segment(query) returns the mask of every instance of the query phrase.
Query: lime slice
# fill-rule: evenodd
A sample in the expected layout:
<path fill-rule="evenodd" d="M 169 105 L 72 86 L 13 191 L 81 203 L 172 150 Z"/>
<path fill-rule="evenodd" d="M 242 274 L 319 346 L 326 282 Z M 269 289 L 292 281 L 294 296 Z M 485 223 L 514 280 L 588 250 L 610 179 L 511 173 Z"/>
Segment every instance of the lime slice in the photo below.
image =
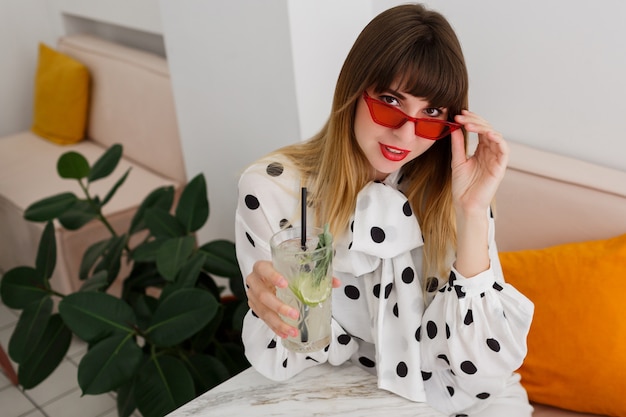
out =
<path fill-rule="evenodd" d="M 320 303 L 321 303 L 327 299 L 331 292 L 331 286 L 327 284 L 327 280 L 322 280 L 322 282 L 316 282 L 312 277 L 305 275 L 294 281 L 290 287 L 293 292 L 298 298 L 302 302 L 309 306 L 315 306 Z"/>

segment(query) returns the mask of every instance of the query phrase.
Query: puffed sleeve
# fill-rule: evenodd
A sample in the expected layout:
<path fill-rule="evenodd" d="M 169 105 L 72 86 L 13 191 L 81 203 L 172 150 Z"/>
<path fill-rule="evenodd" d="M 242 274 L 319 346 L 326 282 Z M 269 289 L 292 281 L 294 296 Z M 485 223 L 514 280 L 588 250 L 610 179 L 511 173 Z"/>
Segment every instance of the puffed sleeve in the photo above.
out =
<path fill-rule="evenodd" d="M 423 377 L 429 403 L 436 404 L 441 411 L 471 413 L 484 408 L 490 397 L 502 390 L 505 382 L 522 363 L 527 353 L 526 340 L 532 319 L 534 307 L 531 301 L 504 280 L 494 237 L 494 221 L 490 216 L 490 256 L 491 264 L 489 269 L 471 278 L 465 277 L 452 267 L 448 282 L 438 290 L 424 314 L 420 333 Z"/>
<path fill-rule="evenodd" d="M 272 259 L 268 241 L 273 234 L 293 221 L 299 212 L 299 199 L 300 179 L 296 172 L 285 160 L 278 158 L 254 164 L 243 173 L 239 181 L 239 192 L 235 224 L 237 258 L 244 278 L 251 273 L 255 261 Z M 259 373 L 273 380 L 285 380 L 305 369 L 320 363 L 328 362 L 336 366 L 346 361 L 358 348 L 356 340 L 348 336 L 338 323 L 332 320 L 331 343 L 326 349 L 308 354 L 291 352 L 283 347 L 280 338 L 250 309 L 244 319 L 242 335 L 246 356 L 250 363 Z"/>

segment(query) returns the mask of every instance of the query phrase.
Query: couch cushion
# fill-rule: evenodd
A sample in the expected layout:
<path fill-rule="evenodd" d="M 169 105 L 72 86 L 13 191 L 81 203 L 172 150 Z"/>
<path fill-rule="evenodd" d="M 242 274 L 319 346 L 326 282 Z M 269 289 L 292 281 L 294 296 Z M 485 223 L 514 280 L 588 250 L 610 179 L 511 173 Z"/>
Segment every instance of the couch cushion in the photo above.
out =
<path fill-rule="evenodd" d="M 519 371 L 531 401 L 576 411 L 615 416 L 626 415 L 626 385 L 623 378 L 626 373 L 626 304 L 622 298 L 626 291 L 626 238 L 625 234 L 611 239 L 565 244 L 542 249 L 500 253 L 500 258 L 506 279 L 535 303 L 535 314 L 528 338 L 528 356 Z"/>
<path fill-rule="evenodd" d="M 533 417 L 599 417 L 596 414 L 580 413 L 553 407 L 540 404 L 533 403 L 534 410 Z"/>
<path fill-rule="evenodd" d="M 35 78 L 33 120 L 32 131 L 44 138 L 60 144 L 68 144 L 78 142 L 84 138 L 89 100 L 89 71 L 82 63 L 41 43 L 39 49 L 38 64 Z"/>
<path fill-rule="evenodd" d="M 626 232 L 626 172 L 551 153 L 509 141 L 511 152 L 510 163 L 496 197 L 496 241 L 500 250 L 537 249 L 562 243 L 607 238 Z"/>
<path fill-rule="evenodd" d="M 71 35 L 59 39 L 58 49 L 85 64 L 90 70 L 92 81 L 91 98 L 87 136 L 106 149 L 115 143 L 123 143 L 125 157 L 155 172 L 179 182 L 185 182 L 186 177 L 180 141 L 172 88 L 167 62 L 163 57 L 86 35 Z"/>

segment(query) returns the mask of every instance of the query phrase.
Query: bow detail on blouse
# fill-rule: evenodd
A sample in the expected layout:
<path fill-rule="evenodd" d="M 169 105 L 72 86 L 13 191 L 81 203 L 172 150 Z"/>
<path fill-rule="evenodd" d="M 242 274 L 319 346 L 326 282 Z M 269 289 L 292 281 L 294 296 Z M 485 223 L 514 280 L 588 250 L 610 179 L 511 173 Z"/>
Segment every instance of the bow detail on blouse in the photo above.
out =
<path fill-rule="evenodd" d="M 350 233 L 346 234 L 348 242 L 339 242 L 336 246 L 338 262 L 334 266 L 335 270 L 352 274 L 362 280 L 365 290 L 376 351 L 376 367 L 379 387 L 415 401 L 426 401 L 421 369 L 420 346 L 416 336 L 424 310 L 423 294 L 414 257 L 421 256 L 421 251 L 413 250 L 423 246 L 421 230 L 406 197 L 392 185 L 374 182 L 369 184 L 359 193 Z"/>
<path fill-rule="evenodd" d="M 351 234 L 343 238 L 348 241 L 339 242 L 336 246 L 338 252 L 342 251 L 342 256 L 337 256 L 333 266 L 335 270 L 358 276 L 371 272 L 379 266 L 381 259 L 389 259 L 423 245 L 421 231 L 407 198 L 392 185 L 379 182 L 371 182 L 362 189 L 358 195 L 355 212 L 350 227 Z"/>

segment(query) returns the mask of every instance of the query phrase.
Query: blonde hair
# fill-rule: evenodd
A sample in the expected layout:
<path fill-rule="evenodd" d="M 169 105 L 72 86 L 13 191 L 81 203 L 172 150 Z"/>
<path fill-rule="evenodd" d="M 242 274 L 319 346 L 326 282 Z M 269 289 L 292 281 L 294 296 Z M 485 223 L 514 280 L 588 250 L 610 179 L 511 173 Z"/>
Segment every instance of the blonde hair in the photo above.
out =
<path fill-rule="evenodd" d="M 309 187 L 308 205 L 313 208 L 318 224 L 329 223 L 331 231 L 336 236 L 346 232 L 350 218 L 355 208 L 357 194 L 371 179 L 371 167 L 356 141 L 353 127 L 357 102 L 367 88 L 373 88 L 377 93 L 394 85 L 414 96 L 424 98 L 434 107 L 447 107 L 450 120 L 467 107 L 468 77 L 460 44 L 452 28 L 443 16 L 420 5 L 401 5 L 383 12 L 373 19 L 363 30 L 355 42 L 345 61 L 337 81 L 330 118 L 319 133 L 307 141 L 288 146 L 275 151 L 290 158 L 301 172 L 304 185 Z M 428 151 L 401 168 L 401 188 L 409 200 L 420 224 L 425 242 L 424 251 L 424 275 L 445 278 L 449 271 L 448 254 L 456 245 L 456 231 L 451 191 L 451 144 L 449 137 L 435 142 Z"/>

